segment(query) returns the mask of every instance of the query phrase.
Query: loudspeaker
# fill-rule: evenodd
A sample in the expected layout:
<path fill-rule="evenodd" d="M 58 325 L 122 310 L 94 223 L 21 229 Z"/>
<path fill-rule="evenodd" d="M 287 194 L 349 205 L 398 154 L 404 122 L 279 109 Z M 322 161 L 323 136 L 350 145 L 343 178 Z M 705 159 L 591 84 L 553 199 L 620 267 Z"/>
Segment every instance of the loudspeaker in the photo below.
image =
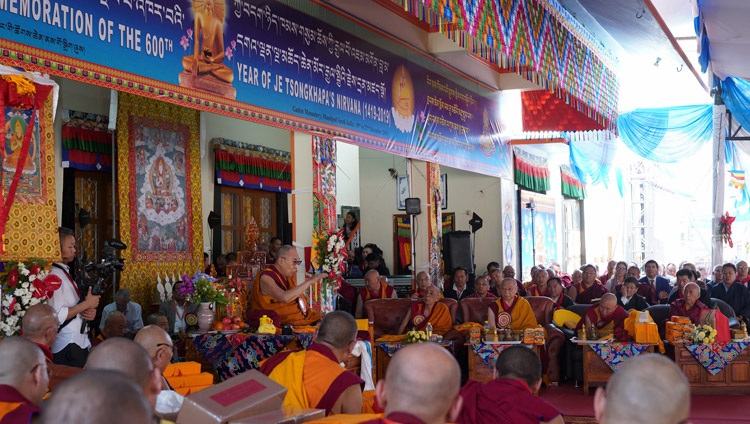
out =
<path fill-rule="evenodd" d="M 213 230 L 213 229 L 221 224 L 221 218 L 218 213 L 215 212 L 211 210 L 208 216 L 207 221 L 209 228 Z"/>
<path fill-rule="evenodd" d="M 418 198 L 409 198 L 405 199 L 405 205 L 407 214 L 412 215 L 419 215 L 421 212 L 421 208 L 420 199 Z"/>
<path fill-rule="evenodd" d="M 468 231 L 453 231 L 443 235 L 443 257 L 446 273 L 451 273 L 456 267 L 461 267 L 466 269 L 467 273 L 471 273 L 473 268 L 473 261 L 471 253 L 471 233 Z"/>

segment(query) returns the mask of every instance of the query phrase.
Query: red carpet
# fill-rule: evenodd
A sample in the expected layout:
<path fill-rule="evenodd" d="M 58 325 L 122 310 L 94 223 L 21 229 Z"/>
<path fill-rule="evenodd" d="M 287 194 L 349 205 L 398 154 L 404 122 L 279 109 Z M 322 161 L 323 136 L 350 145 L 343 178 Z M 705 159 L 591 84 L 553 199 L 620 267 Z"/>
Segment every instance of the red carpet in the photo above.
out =
<path fill-rule="evenodd" d="M 734 423 L 750 423 L 750 415 L 746 409 L 750 402 L 750 394 L 746 395 L 720 396 L 695 395 L 691 397 L 691 408 L 690 421 L 695 424 Z M 590 396 L 584 396 L 582 386 L 578 388 L 565 384 L 560 386 L 543 389 L 540 394 L 541 398 L 558 408 L 567 417 L 571 417 L 565 422 L 583 423 L 588 421 L 579 418 L 594 417 L 593 402 L 593 394 L 595 390 L 592 387 Z"/>

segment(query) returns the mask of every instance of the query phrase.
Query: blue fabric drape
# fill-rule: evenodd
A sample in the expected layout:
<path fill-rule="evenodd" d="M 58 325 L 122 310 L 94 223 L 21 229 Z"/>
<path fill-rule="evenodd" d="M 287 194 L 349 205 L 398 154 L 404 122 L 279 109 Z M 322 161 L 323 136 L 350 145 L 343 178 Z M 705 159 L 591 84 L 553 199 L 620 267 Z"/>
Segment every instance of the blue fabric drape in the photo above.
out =
<path fill-rule="evenodd" d="M 712 104 L 683 106 L 664 108 L 638 109 L 618 116 L 618 128 L 620 137 L 629 148 L 640 156 L 655 162 L 668 163 L 673 163 L 695 154 L 701 145 L 710 142 L 712 135 Z"/>
<path fill-rule="evenodd" d="M 722 98 L 727 108 L 732 114 L 733 118 L 745 129 L 750 129 L 750 82 L 740 78 L 729 77 L 720 82 L 721 88 Z"/>
<path fill-rule="evenodd" d="M 578 179 L 586 184 L 591 184 L 608 183 L 608 176 L 616 151 L 616 145 L 615 140 L 611 132 L 607 131 L 586 131 L 584 132 L 566 133 L 562 135 L 567 139 L 569 144 L 570 160 L 571 167 Z"/>

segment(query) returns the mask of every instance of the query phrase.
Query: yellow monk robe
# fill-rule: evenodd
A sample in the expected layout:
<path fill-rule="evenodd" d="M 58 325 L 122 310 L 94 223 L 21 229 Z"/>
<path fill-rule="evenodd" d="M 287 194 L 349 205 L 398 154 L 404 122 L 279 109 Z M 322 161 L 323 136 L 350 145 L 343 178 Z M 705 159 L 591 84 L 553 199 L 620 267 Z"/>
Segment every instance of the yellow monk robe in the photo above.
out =
<path fill-rule="evenodd" d="M 424 302 L 411 303 L 411 319 L 407 329 L 414 328 L 420 331 L 425 331 L 426 326 L 429 322 L 433 328 L 431 333 L 443 336 L 452 328 L 452 319 L 449 308 L 444 303 L 436 302 L 430 312 L 429 316 L 425 316 L 424 312 L 425 308 Z"/>
<path fill-rule="evenodd" d="M 27 423 L 31 422 L 31 417 L 40 413 L 40 408 L 32 403 L 13 387 L 8 385 L 0 385 L 0 424 Z"/>
<path fill-rule="evenodd" d="M 325 409 L 327 415 L 331 413 L 332 408 L 342 393 L 353 385 L 358 384 L 363 387 L 364 381 L 350 371 L 340 366 L 332 351 L 326 346 L 314 343 L 306 350 L 295 352 L 281 352 L 266 360 L 261 367 L 260 371 L 276 382 L 288 389 L 283 403 L 284 407 Z"/>
<path fill-rule="evenodd" d="M 310 310 L 306 302 L 303 297 L 284 303 L 276 301 L 270 296 L 262 294 L 260 280 L 262 276 L 266 275 L 272 278 L 279 288 L 285 291 L 292 289 L 297 286 L 294 278 L 285 279 L 272 264 L 264 270 L 254 279 L 250 305 L 251 310 L 260 311 L 265 310 L 272 311 L 279 315 L 280 319 L 282 325 L 308 325 L 316 322 L 320 320 L 320 315 L 315 311 Z M 298 302 L 302 302 L 307 312 L 307 316 L 304 315 Z"/>
<path fill-rule="evenodd" d="M 538 326 L 533 310 L 527 300 L 517 295 L 509 306 L 501 297 L 489 306 L 495 315 L 495 321 L 496 328 L 501 329 L 509 328 L 516 331 Z"/>

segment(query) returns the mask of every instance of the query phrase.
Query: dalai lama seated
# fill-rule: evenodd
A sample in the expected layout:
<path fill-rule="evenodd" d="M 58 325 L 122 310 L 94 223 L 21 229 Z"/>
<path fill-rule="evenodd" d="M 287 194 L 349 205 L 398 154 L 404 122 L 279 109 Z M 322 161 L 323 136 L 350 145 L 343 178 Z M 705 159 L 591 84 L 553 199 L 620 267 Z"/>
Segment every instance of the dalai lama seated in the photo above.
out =
<path fill-rule="evenodd" d="M 327 273 L 318 274 L 299 285 L 296 284 L 296 277 L 298 266 L 302 263 L 296 250 L 293 246 L 285 245 L 279 249 L 277 258 L 274 264 L 268 266 L 254 279 L 251 300 L 251 310 L 261 312 L 267 311 L 279 315 L 281 325 L 307 325 L 312 324 L 320 320 L 320 314 L 309 309 L 303 294 L 310 286 L 327 277 Z"/>
<path fill-rule="evenodd" d="M 449 308 L 444 304 L 439 302 L 440 290 L 435 286 L 429 286 L 425 291 L 425 295 L 424 300 L 416 302 L 411 302 L 410 308 L 403 320 L 399 329 L 399 334 L 403 334 L 407 331 L 413 329 L 420 331 L 425 331 L 427 324 L 432 324 L 432 333 L 443 336 L 452 328 L 452 320 Z"/>
<path fill-rule="evenodd" d="M 507 277 L 502 280 L 500 287 L 500 298 L 489 306 L 488 313 L 488 323 L 491 331 L 498 329 L 510 329 L 516 331 L 520 331 L 528 328 L 537 327 L 538 324 L 534 313 L 528 301 L 522 297 L 517 295 L 518 289 L 515 279 Z"/>
<path fill-rule="evenodd" d="M 688 317 L 694 325 L 700 325 L 700 320 L 703 313 L 709 309 L 706 305 L 699 300 L 701 293 L 701 289 L 696 283 L 690 282 L 685 285 L 683 289 L 683 297 L 674 300 L 670 305 L 670 316 L 681 316 Z"/>
<path fill-rule="evenodd" d="M 617 299 L 615 295 L 611 293 L 607 293 L 602 296 L 600 303 L 591 306 L 586 309 L 584 315 L 580 320 L 575 330 L 584 329 L 590 329 L 592 325 L 595 327 L 600 335 L 609 335 L 613 334 L 616 328 L 624 329 L 624 320 L 630 315 L 622 307 L 617 304 Z"/>

